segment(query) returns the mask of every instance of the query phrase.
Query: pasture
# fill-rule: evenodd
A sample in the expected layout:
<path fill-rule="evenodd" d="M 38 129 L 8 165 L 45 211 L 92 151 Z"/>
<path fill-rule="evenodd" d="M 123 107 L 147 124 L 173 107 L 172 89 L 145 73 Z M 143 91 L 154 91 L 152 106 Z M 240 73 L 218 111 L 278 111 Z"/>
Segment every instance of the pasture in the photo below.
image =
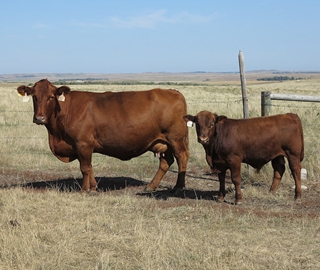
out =
<path fill-rule="evenodd" d="M 272 167 L 268 164 L 258 173 L 250 173 L 246 165 L 242 165 L 243 206 L 233 206 L 234 192 L 230 178 L 227 179 L 228 192 L 225 204 L 219 204 L 214 199 L 219 187 L 216 175 L 212 175 L 206 163 L 202 146 L 197 142 L 195 128 L 189 128 L 189 142 L 190 157 L 186 180 L 186 189 L 178 194 L 170 192 L 176 181 L 177 167 L 175 162 L 162 181 L 158 190 L 152 193 L 143 192 L 145 185 L 150 182 L 158 167 L 158 159 L 150 152 L 129 161 L 122 161 L 94 153 L 92 166 L 101 192 L 93 196 L 78 193 L 81 176 L 78 162 L 63 163 L 54 157 L 49 148 L 46 128 L 32 123 L 33 110 L 31 101 L 24 103 L 16 91 L 17 86 L 30 82 L 2 82 L 0 86 L 0 167 L 1 171 L 0 178 L 0 269 L 320 269 L 320 163 L 318 157 L 320 149 L 320 123 L 319 119 L 320 103 L 273 101 L 272 114 L 294 112 L 300 116 L 304 128 L 305 156 L 302 166 L 307 169 L 308 177 L 301 183 L 308 188 L 303 191 L 301 204 L 294 204 L 294 182 L 287 168 L 277 194 L 272 195 L 268 193 L 272 178 Z M 140 84 L 80 84 L 70 85 L 72 90 L 98 91 L 122 91 L 151 89 L 156 87 L 177 89 L 185 96 L 190 114 L 195 114 L 201 110 L 207 110 L 234 118 L 242 118 L 242 101 L 240 83 L 235 75 L 223 74 L 207 79 L 208 74 L 186 75 L 148 74 L 138 78 L 130 74 L 130 80 L 145 81 Z M 250 74 L 246 76 L 250 117 L 260 116 L 260 91 L 270 91 L 274 93 L 308 95 L 320 95 L 320 74 L 298 74 L 306 79 L 280 82 L 257 82 L 255 78 L 266 75 Z M 171 81 L 172 85 L 165 86 L 159 82 Z M 123 80 L 121 76 L 114 77 L 118 80 Z"/>

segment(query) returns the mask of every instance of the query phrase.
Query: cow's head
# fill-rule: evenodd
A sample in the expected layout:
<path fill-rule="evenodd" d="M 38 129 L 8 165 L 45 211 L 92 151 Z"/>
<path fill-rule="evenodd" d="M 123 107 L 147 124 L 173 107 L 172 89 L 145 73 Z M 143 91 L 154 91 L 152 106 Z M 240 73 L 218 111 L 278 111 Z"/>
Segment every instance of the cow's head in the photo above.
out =
<path fill-rule="evenodd" d="M 215 129 L 215 124 L 218 117 L 217 115 L 212 113 L 208 111 L 202 111 L 195 115 L 196 116 L 188 115 L 184 116 L 184 120 L 188 122 L 189 121 L 191 121 L 196 124 L 196 133 L 197 131 L 198 142 L 205 146 L 209 145 L 210 139 L 214 135 Z"/>
<path fill-rule="evenodd" d="M 37 124 L 47 124 L 49 119 L 53 113 L 59 109 L 58 97 L 62 95 L 68 94 L 70 92 L 70 88 L 66 86 L 62 86 L 58 88 L 56 87 L 50 82 L 46 79 L 43 79 L 33 85 L 35 86 L 30 87 L 23 85 L 18 87 L 17 90 L 20 95 L 31 95 L 33 99 L 34 113 L 33 122 Z"/>

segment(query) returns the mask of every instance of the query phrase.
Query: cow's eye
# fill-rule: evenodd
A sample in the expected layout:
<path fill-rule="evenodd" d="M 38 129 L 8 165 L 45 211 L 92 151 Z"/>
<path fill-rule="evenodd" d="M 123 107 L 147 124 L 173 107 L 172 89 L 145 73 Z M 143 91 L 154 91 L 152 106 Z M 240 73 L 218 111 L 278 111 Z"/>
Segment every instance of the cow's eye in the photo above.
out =
<path fill-rule="evenodd" d="M 49 100 L 53 100 L 54 98 L 54 96 L 51 96 L 47 99 Z"/>

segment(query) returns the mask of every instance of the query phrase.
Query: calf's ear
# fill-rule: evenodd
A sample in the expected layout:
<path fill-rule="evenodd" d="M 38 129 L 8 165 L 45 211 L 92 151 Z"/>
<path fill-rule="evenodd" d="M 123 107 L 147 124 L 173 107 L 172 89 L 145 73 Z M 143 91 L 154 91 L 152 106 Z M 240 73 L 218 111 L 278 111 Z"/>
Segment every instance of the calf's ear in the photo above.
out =
<path fill-rule="evenodd" d="M 186 122 L 191 121 L 195 123 L 196 121 L 196 116 L 188 115 L 186 115 L 183 117 Z"/>
<path fill-rule="evenodd" d="M 18 94 L 22 95 L 20 96 L 30 95 L 33 93 L 33 89 L 27 86 L 23 85 L 22 85 L 18 87 L 17 90 Z"/>
<path fill-rule="evenodd" d="M 66 86 L 62 86 L 56 89 L 56 95 L 60 95 L 59 96 L 63 94 L 67 94 L 72 90 L 68 87 Z"/>

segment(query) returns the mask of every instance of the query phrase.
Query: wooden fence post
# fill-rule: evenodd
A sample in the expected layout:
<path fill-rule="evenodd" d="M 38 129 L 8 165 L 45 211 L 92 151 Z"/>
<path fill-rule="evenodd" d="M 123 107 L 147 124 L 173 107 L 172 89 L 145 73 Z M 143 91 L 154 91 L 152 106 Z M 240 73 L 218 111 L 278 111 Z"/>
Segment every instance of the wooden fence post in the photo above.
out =
<path fill-rule="evenodd" d="M 239 53 L 239 57 L 238 55 L 239 61 L 240 76 L 242 92 L 243 108 L 243 114 L 244 118 L 248 118 L 249 117 L 248 106 L 248 101 L 246 87 L 245 69 L 244 64 L 244 59 L 242 51 L 240 49 Z"/>
<path fill-rule="evenodd" d="M 248 102 L 246 86 L 245 68 L 244 63 L 244 57 L 242 51 L 240 50 L 238 55 L 239 61 L 240 77 L 242 93 L 243 109 L 243 116 L 244 118 L 248 118 L 249 117 Z M 252 173 L 252 169 L 250 165 L 247 165 L 249 177 L 252 177 L 253 171 Z"/>
<path fill-rule="evenodd" d="M 267 91 L 263 91 L 262 93 L 261 91 L 261 116 L 267 116 L 271 114 L 271 109 L 272 103 L 271 105 L 271 100 L 270 95 L 271 97 L 271 92 Z"/>

